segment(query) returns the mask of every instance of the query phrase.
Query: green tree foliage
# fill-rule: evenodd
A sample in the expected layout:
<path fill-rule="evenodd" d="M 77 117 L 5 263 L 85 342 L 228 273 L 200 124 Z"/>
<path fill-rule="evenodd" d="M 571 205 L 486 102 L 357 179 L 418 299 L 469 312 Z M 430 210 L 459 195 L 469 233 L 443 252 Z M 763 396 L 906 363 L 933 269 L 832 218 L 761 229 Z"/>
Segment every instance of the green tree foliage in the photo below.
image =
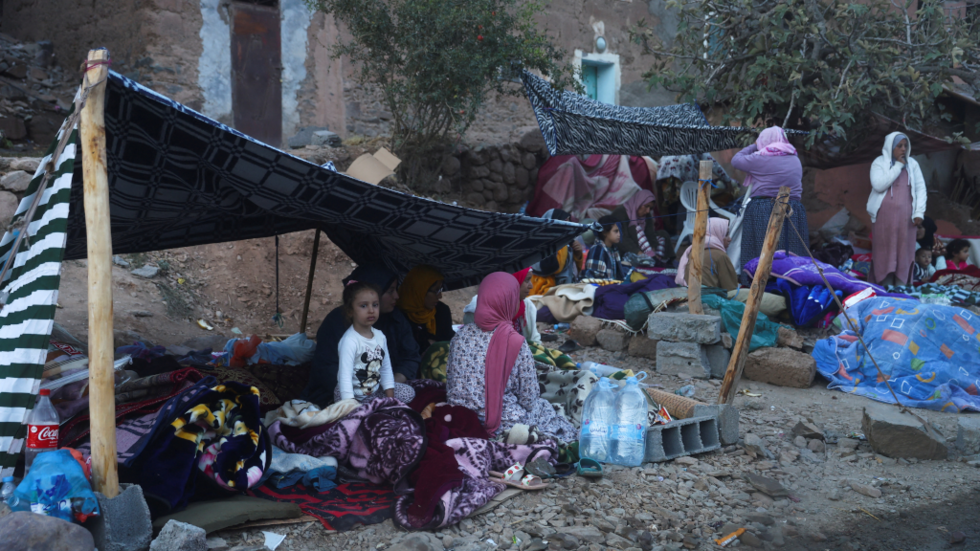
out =
<path fill-rule="evenodd" d="M 940 120 L 951 117 L 935 102 L 955 76 L 980 92 L 980 33 L 977 18 L 962 11 L 948 13 L 942 0 L 863 0 L 859 3 L 842 0 L 670 0 L 667 7 L 678 10 L 680 21 L 676 38 L 668 47 L 643 23 L 633 33 L 633 40 L 656 58 L 646 77 L 651 84 L 679 92 L 684 101 L 697 101 L 725 107 L 724 123 L 779 125 L 811 131 L 807 147 L 817 141 L 846 150 L 860 142 L 872 125 L 874 111 L 898 121 L 913 129 L 935 129 Z"/>
<path fill-rule="evenodd" d="M 564 52 L 553 45 L 532 18 L 542 10 L 542 5 L 532 0 L 307 0 L 310 7 L 331 14 L 349 32 L 351 39 L 333 48 L 333 56 L 344 56 L 354 62 L 360 82 L 376 86 L 386 107 L 392 114 L 392 136 L 394 153 L 403 159 L 399 174 L 409 186 L 431 181 L 455 139 L 463 135 L 475 119 L 477 112 L 491 93 L 517 94 L 521 88 L 512 83 L 522 68 L 540 71 L 560 87 L 572 85 L 573 75 Z"/>

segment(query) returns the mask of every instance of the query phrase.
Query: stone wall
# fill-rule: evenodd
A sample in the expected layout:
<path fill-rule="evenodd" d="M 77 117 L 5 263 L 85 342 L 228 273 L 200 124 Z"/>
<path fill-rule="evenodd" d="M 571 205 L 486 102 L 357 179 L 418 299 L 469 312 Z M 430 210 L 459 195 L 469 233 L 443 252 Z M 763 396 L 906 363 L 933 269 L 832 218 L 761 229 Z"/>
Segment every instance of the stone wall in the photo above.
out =
<path fill-rule="evenodd" d="M 4 232 L 15 212 L 39 164 L 41 159 L 37 158 L 20 157 L 10 158 L 0 157 L 0 236 Z"/>

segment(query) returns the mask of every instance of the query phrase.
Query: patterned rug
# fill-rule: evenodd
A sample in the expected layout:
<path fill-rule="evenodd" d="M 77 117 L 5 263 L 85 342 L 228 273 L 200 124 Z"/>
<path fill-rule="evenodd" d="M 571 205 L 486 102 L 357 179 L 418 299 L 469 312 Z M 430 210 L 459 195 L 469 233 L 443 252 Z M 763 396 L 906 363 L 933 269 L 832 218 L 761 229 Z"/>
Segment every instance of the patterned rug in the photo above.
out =
<path fill-rule="evenodd" d="M 264 485 L 248 491 L 247 495 L 279 502 L 288 502 L 297 504 L 304 512 L 319 519 L 327 530 L 346 531 L 358 525 L 368 525 L 380 523 L 392 517 L 392 507 L 396 497 L 391 487 L 366 483 L 348 483 L 338 486 L 329 492 L 319 493 L 300 484 L 281 489 L 277 489 Z"/>

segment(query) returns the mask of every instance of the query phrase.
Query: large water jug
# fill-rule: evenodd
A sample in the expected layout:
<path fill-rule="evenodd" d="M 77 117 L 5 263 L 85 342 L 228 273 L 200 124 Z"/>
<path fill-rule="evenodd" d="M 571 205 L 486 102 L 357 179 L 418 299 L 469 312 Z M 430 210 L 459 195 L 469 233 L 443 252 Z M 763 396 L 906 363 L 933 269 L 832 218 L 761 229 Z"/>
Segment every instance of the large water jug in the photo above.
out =
<path fill-rule="evenodd" d="M 580 434 L 580 443 L 579 452 L 580 456 L 602 462 L 607 461 L 610 449 L 609 440 L 611 426 L 615 421 L 615 405 L 616 399 L 613 390 L 614 386 L 607 378 L 603 377 L 590 393 L 584 404 L 583 419 Z"/>
<path fill-rule="evenodd" d="M 637 377 L 629 377 L 624 388 L 617 393 L 615 404 L 616 420 L 610 436 L 610 452 L 607 462 L 625 466 L 638 466 L 643 462 L 645 451 L 645 439 L 648 423 L 648 410 L 646 397 L 639 387 Z"/>

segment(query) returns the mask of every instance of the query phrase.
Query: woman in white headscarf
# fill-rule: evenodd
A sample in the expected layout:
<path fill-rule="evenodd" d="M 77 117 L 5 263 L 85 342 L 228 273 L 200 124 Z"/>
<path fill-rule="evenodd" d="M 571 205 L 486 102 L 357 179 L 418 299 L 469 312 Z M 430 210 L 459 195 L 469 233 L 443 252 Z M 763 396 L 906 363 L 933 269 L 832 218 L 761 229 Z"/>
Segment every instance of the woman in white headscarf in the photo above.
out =
<path fill-rule="evenodd" d="M 927 192 L 925 183 L 920 167 L 910 154 L 910 142 L 903 133 L 894 132 L 886 136 L 881 156 L 873 162 L 870 172 L 872 190 L 867 203 L 867 209 L 873 225 L 872 236 L 872 268 L 868 278 L 881 285 L 910 285 L 915 255 L 917 229 L 922 223 L 926 208 Z"/>

